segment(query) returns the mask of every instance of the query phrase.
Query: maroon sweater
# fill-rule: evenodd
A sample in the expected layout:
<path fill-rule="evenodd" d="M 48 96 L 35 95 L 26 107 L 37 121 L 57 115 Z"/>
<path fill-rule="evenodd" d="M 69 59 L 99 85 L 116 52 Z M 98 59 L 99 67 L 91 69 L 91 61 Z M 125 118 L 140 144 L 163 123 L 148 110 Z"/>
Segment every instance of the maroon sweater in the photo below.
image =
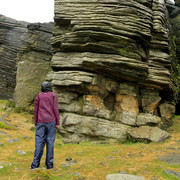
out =
<path fill-rule="evenodd" d="M 43 92 L 39 93 L 35 100 L 34 109 L 34 123 L 36 127 L 37 123 L 46 123 L 56 121 L 56 125 L 59 125 L 59 114 L 57 98 L 56 94 L 52 92 Z"/>

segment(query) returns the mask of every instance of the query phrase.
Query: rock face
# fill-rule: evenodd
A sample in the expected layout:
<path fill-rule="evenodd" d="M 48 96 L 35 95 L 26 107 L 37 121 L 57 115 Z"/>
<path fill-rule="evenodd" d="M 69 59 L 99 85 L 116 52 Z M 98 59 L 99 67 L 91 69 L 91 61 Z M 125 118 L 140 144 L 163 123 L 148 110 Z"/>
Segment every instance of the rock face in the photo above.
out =
<path fill-rule="evenodd" d="M 6 99 L 13 98 L 14 89 L 16 88 L 14 97 L 17 107 L 26 107 L 33 102 L 34 98 L 40 90 L 40 86 L 45 76 L 50 70 L 50 62 L 52 55 L 50 40 L 52 33 L 53 23 L 46 23 L 42 24 L 38 23 L 32 23 L 30 24 L 26 22 L 17 21 L 13 19 L 0 15 L 0 62 L 1 66 L 0 77 L 1 82 L 0 91 L 0 99 Z"/>
<path fill-rule="evenodd" d="M 19 22 L 13 19 L 0 15 L 0 64 L 1 68 L 0 73 L 0 79 L 1 83 L 0 90 L 0 97 L 1 99 L 5 99 L 12 98 L 14 90 L 16 83 L 16 70 L 17 72 L 16 61 L 17 53 L 18 53 L 24 42 L 20 40 L 20 38 L 23 34 L 27 33 L 27 23 L 23 22 Z"/>
<path fill-rule="evenodd" d="M 61 113 L 61 124 L 60 131 L 65 137 L 77 140 L 100 139 L 114 139 L 120 141 L 124 141 L 127 136 L 127 131 L 136 127 L 145 126 L 157 126 L 164 128 L 166 123 L 174 113 L 175 105 L 171 103 L 172 95 L 170 77 L 171 60 L 170 51 L 170 32 L 167 9 L 164 1 L 156 0 L 149 0 L 145 1 L 141 0 L 114 0 L 110 1 L 104 0 L 55 0 L 55 22 L 52 40 L 53 54 L 51 65 L 53 71 L 48 73 L 46 80 L 51 81 L 58 96 L 59 104 L 59 109 Z M 164 106 L 168 112 L 164 112 Z"/>
<path fill-rule="evenodd" d="M 24 45 L 22 46 L 20 51 L 18 52 L 16 60 L 17 64 L 16 86 L 14 95 L 14 99 L 16 104 L 16 107 L 28 107 L 31 103 L 32 105 L 35 98 L 40 91 L 41 85 L 47 73 L 51 70 L 50 67 L 50 61 L 52 57 L 52 53 L 51 48 L 50 41 L 52 34 L 53 23 L 46 23 L 42 24 L 38 23 L 27 24 L 28 33 L 24 34 L 22 38 L 23 42 L 24 40 Z"/>
<path fill-rule="evenodd" d="M 174 59 L 174 63 L 172 65 L 174 70 L 172 72 L 174 84 L 178 87 L 178 90 L 175 91 L 176 96 L 178 96 L 177 111 L 179 114 L 180 100 L 180 94 L 179 90 L 180 84 L 180 75 L 179 77 L 180 71 L 180 38 L 180 1 L 178 0 L 176 0 L 175 3 L 176 6 L 173 6 L 173 8 L 170 13 L 170 19 L 172 30 L 173 35 L 172 38 L 172 46 L 174 47 L 175 51 L 176 52 L 172 54 L 172 56 Z"/>

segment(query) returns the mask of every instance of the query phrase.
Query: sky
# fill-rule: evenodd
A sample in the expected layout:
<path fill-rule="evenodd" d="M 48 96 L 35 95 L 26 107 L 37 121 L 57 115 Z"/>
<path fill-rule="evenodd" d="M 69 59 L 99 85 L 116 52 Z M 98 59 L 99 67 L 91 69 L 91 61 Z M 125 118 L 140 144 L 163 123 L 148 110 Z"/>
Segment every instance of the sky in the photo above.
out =
<path fill-rule="evenodd" d="M 0 14 L 4 15 L 11 18 L 21 21 L 26 21 L 32 23 L 39 22 L 43 23 L 44 22 L 53 22 L 54 12 L 54 0 L 0 0 Z M 173 2 L 175 1 L 173 0 L 169 0 Z"/>
<path fill-rule="evenodd" d="M 54 0 L 0 0 L 0 14 L 4 15 L 11 18 L 15 19 L 19 21 L 26 21 L 32 23 L 39 22 L 43 23 L 44 22 L 53 22 L 54 14 Z"/>

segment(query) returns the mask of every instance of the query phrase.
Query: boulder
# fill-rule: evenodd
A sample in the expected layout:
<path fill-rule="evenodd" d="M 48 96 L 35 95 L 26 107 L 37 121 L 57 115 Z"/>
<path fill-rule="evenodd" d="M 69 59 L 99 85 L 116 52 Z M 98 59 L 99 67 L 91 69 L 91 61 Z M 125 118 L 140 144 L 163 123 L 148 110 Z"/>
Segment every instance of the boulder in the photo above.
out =
<path fill-rule="evenodd" d="M 36 62 L 31 62 L 25 61 L 23 62 L 19 62 L 18 67 L 16 79 L 16 86 L 14 95 L 14 99 L 16 104 L 16 107 L 20 107 L 27 108 L 30 104 L 34 103 L 34 100 L 37 95 L 40 91 L 41 85 L 46 75 L 50 70 L 50 67 L 49 62 L 44 62 L 40 63 Z M 23 88 L 23 92 L 22 90 Z"/>
<path fill-rule="evenodd" d="M 60 117 L 61 122 L 60 131 L 63 134 L 68 137 L 69 137 L 73 138 L 70 135 L 74 133 L 80 140 L 102 139 L 114 139 L 120 141 L 125 141 L 127 136 L 127 130 L 131 128 L 127 125 L 123 125 L 117 122 L 113 122 L 108 120 L 89 116 L 84 116 L 71 113 L 62 113 Z M 76 140 L 78 139 L 74 139 L 72 140 Z"/>
<path fill-rule="evenodd" d="M 161 122 L 161 118 L 157 116 L 151 114 L 145 113 L 141 113 L 137 116 L 137 120 L 136 125 L 139 126 L 151 124 L 157 124 Z"/>
<path fill-rule="evenodd" d="M 144 140 L 147 141 L 158 142 L 162 142 L 169 137 L 170 137 L 170 134 L 164 131 L 157 127 L 143 126 L 136 128 L 133 129 L 128 132 L 130 136 L 134 139 L 142 141 Z"/>
<path fill-rule="evenodd" d="M 161 115 L 161 117 L 165 118 L 170 119 L 175 115 L 176 108 L 174 104 L 171 104 L 167 102 L 163 102 L 165 103 L 162 103 L 159 107 Z"/>

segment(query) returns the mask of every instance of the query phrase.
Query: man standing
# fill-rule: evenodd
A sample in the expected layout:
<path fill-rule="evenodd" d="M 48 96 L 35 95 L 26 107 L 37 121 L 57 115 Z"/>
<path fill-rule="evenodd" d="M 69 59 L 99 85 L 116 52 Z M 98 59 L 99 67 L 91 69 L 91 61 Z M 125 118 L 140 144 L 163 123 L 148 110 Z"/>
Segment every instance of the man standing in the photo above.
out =
<path fill-rule="evenodd" d="M 35 142 L 35 148 L 34 159 L 31 165 L 31 169 L 34 169 L 39 167 L 41 158 L 43 154 L 45 143 L 46 145 L 46 160 L 45 164 L 47 168 L 48 169 L 49 169 L 53 168 L 54 152 L 54 144 L 56 132 L 56 127 L 59 126 L 59 116 L 58 103 L 56 94 L 52 92 L 51 82 L 43 82 L 41 90 L 42 92 L 38 94 L 38 95 L 35 100 L 34 109 L 34 123 L 36 127 Z"/>

